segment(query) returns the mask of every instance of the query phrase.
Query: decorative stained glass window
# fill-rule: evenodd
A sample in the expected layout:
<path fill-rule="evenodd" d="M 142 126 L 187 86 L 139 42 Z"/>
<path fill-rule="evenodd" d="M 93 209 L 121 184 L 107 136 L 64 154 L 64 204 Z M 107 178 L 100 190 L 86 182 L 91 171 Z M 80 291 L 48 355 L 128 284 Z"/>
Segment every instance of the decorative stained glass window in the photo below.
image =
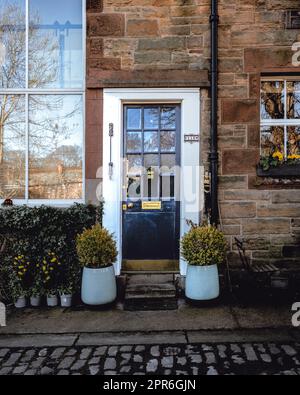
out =
<path fill-rule="evenodd" d="M 84 70 L 83 47 L 84 43 L 83 22 L 83 0 L 0 0 L 0 68 L 1 72 L 0 85 L 0 199 L 9 198 L 26 202 L 33 200 L 51 200 L 55 201 L 76 200 L 81 201 L 83 197 L 83 146 Z"/>

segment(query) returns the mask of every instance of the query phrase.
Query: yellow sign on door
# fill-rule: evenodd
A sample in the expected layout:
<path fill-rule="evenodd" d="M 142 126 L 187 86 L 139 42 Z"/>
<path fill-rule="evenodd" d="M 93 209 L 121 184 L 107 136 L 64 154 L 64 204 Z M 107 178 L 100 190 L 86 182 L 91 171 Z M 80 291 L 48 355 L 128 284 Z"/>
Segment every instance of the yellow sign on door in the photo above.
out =
<path fill-rule="evenodd" d="M 142 209 L 145 210 L 161 210 L 161 201 L 146 201 L 142 202 Z"/>

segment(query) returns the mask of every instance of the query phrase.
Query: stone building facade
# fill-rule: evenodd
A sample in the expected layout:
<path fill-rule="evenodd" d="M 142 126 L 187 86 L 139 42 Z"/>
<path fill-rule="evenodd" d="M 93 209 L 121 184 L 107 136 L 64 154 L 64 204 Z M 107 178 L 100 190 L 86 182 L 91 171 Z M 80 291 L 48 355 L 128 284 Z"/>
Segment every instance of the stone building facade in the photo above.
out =
<path fill-rule="evenodd" d="M 289 25 L 290 11 L 300 11 L 299 0 L 219 0 L 219 138 L 219 196 L 222 224 L 231 249 L 231 261 L 238 262 L 233 237 L 240 237 L 246 242 L 247 252 L 255 263 L 275 262 L 281 265 L 299 265 L 300 213 L 300 175 L 289 178 L 258 176 L 256 168 L 260 157 L 260 95 L 261 79 L 267 76 L 292 76 L 296 79 L 300 77 L 300 66 L 292 62 L 294 53 L 293 44 L 300 41 L 300 29 Z M 210 98 L 209 75 L 211 50 L 210 45 L 210 0 L 87 0 L 86 153 L 87 200 L 93 197 L 103 174 L 98 170 L 103 164 L 103 88 L 200 88 L 201 146 L 200 161 L 208 169 L 210 125 Z"/>

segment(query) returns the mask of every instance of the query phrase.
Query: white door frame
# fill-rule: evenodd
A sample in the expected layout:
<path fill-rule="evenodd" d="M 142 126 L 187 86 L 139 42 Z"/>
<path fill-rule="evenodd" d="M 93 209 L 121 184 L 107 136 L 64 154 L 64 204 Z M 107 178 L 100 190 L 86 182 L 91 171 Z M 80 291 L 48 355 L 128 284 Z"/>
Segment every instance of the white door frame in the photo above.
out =
<path fill-rule="evenodd" d="M 181 153 L 180 198 L 181 202 L 180 223 L 180 236 L 184 234 L 188 228 L 185 220 L 189 219 L 198 224 L 199 216 L 203 203 L 203 185 L 201 181 L 203 174 L 200 164 L 200 140 L 192 143 L 184 141 L 184 134 L 200 134 L 200 89 L 196 88 L 148 89 L 139 88 L 121 89 L 104 89 L 103 152 L 103 186 L 104 212 L 103 225 L 115 236 L 119 253 L 115 268 L 116 274 L 120 274 L 122 262 L 122 191 L 123 169 L 123 105 L 133 103 L 181 103 Z M 109 175 L 110 148 L 109 125 L 113 123 L 114 134 L 111 140 L 113 170 L 113 174 Z M 186 264 L 181 258 L 180 263 L 180 273 L 185 276 L 186 270 Z"/>

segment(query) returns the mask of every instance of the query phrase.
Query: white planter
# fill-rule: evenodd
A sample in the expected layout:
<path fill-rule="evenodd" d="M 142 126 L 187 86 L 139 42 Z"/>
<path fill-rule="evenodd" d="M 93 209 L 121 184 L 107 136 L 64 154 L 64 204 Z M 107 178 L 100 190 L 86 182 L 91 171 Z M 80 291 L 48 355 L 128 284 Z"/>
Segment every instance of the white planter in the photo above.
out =
<path fill-rule="evenodd" d="M 220 293 L 218 269 L 217 265 L 205 266 L 196 266 L 188 265 L 187 270 L 185 292 L 187 298 L 194 300 L 201 301 L 205 301 L 214 299 L 218 297 Z"/>
<path fill-rule="evenodd" d="M 47 298 L 47 306 L 50 307 L 54 307 L 58 306 L 58 299 L 57 295 L 48 295 Z"/>
<path fill-rule="evenodd" d="M 30 299 L 30 303 L 32 307 L 39 307 L 41 304 L 41 296 L 31 296 Z"/>
<path fill-rule="evenodd" d="M 72 305 L 72 295 L 67 295 L 61 294 L 60 296 L 61 302 L 61 306 L 64 307 L 71 307 Z"/>
<path fill-rule="evenodd" d="M 18 308 L 22 308 L 26 307 L 26 300 L 25 296 L 20 296 L 22 297 L 19 297 L 15 303 L 15 307 Z"/>
<path fill-rule="evenodd" d="M 85 267 L 83 271 L 82 284 L 81 296 L 82 300 L 85 304 L 92 305 L 100 305 L 107 304 L 113 302 L 116 298 L 117 294 L 117 290 L 115 274 L 113 265 L 109 267 L 94 269 Z"/>

